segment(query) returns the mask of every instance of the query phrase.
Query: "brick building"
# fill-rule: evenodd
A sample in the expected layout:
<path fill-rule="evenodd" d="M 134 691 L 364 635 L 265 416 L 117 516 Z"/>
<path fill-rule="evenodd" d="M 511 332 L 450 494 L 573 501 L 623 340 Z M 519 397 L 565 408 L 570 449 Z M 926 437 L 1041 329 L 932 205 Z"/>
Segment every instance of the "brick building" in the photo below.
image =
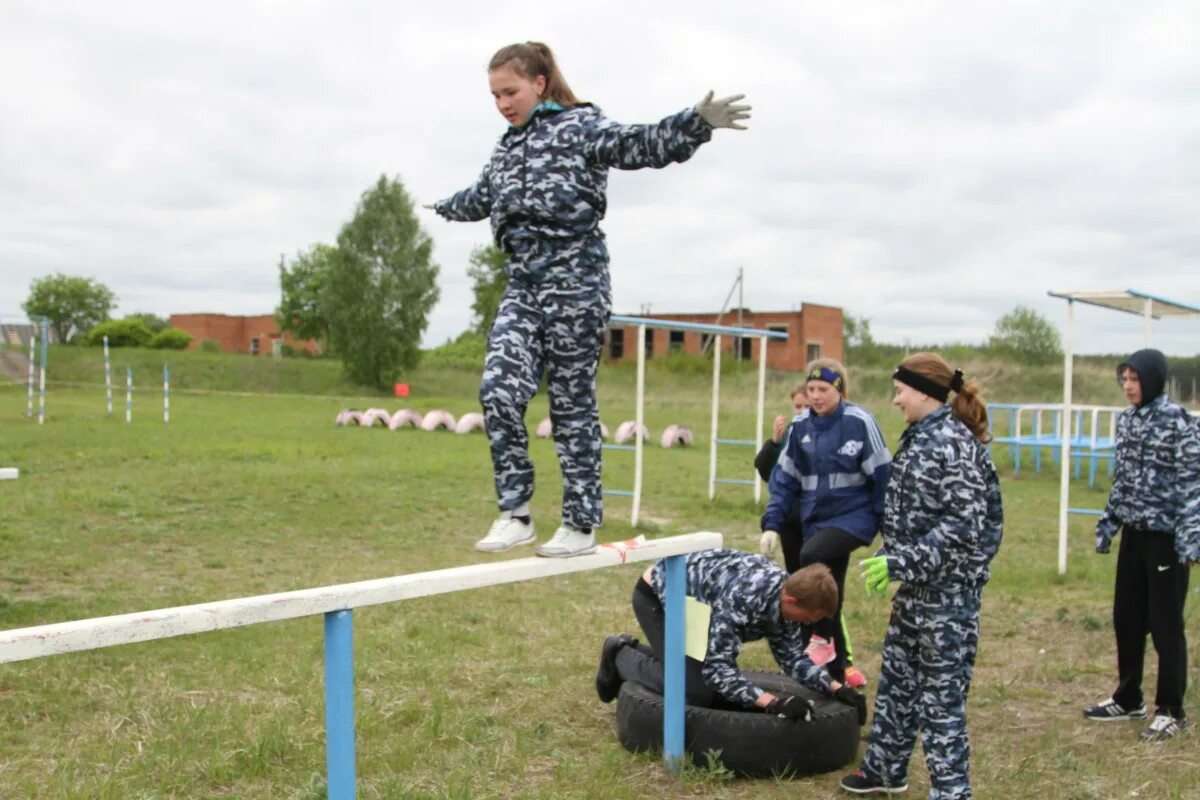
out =
<path fill-rule="evenodd" d="M 284 345 L 314 354 L 320 354 L 320 346 L 316 341 L 296 339 L 291 334 L 280 331 L 274 315 L 240 316 L 206 313 L 192 314 L 173 314 L 170 318 L 170 326 L 186 331 L 194 337 L 188 349 L 197 349 L 204 340 L 214 340 L 218 343 L 222 352 L 256 355 L 267 354 L 279 355 Z"/>
<path fill-rule="evenodd" d="M 767 364 L 770 369 L 800 372 L 812 360 L 822 356 L 843 360 L 843 313 L 841 308 L 806 303 L 797 311 L 741 312 L 741 327 L 787 332 L 787 341 L 767 340 Z M 646 335 L 646 351 L 649 358 L 664 356 L 675 349 L 687 354 L 701 354 L 710 334 L 684 330 L 648 329 Z M 608 361 L 618 361 L 632 352 L 637 333 L 637 327 L 615 324 L 610 326 L 606 336 L 604 356 Z M 735 338 L 722 335 L 723 358 L 733 354 L 735 347 L 740 347 L 743 358 L 757 362 L 761 338 Z M 708 324 L 717 324 L 717 314 L 711 313 L 653 313 L 652 319 Z M 719 325 L 738 326 L 738 313 L 736 309 L 724 314 Z"/>

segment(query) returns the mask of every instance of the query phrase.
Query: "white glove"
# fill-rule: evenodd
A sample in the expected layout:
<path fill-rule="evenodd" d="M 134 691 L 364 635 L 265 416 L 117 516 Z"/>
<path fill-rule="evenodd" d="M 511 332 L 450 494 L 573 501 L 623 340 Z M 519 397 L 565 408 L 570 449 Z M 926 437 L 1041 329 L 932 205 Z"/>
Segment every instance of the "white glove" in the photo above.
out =
<path fill-rule="evenodd" d="M 776 551 L 779 545 L 779 535 L 776 531 L 770 530 L 766 530 L 761 535 L 759 545 L 760 554 L 773 558 Z"/>
<path fill-rule="evenodd" d="M 695 111 L 714 128 L 729 128 L 741 130 L 745 130 L 745 126 L 736 123 L 741 120 L 749 119 L 751 107 L 747 105 L 735 105 L 734 103 L 744 98 L 744 93 L 714 100 L 714 91 L 709 91 L 707 95 L 694 107 Z"/>

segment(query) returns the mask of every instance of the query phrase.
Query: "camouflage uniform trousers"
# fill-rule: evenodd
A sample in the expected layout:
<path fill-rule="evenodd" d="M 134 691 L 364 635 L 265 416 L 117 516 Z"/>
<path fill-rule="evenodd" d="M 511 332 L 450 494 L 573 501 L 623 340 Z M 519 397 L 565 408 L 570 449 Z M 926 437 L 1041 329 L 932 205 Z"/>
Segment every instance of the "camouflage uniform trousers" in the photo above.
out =
<path fill-rule="evenodd" d="M 930 800 L 968 800 L 971 796 L 969 777 L 969 748 L 965 709 L 977 649 L 981 590 L 976 588 L 950 592 L 904 586 L 897 592 L 883 648 L 883 657 L 870 742 L 861 767 L 864 773 L 894 786 L 906 783 L 908 765 L 919 729 L 931 782 Z"/>
<path fill-rule="evenodd" d="M 600 418 L 596 399 L 595 376 L 611 311 L 611 292 L 606 257 L 554 264 L 532 276 L 513 258 L 509 264 L 510 278 L 490 333 L 480 394 L 492 458 L 499 509 L 512 510 L 529 501 L 534 493 L 534 469 L 528 453 L 528 434 L 524 419 L 528 403 L 535 394 L 545 371 L 554 441 L 563 477 L 562 522 L 576 528 L 596 528 L 602 523 Z M 595 255 L 588 246 L 579 255 Z"/>

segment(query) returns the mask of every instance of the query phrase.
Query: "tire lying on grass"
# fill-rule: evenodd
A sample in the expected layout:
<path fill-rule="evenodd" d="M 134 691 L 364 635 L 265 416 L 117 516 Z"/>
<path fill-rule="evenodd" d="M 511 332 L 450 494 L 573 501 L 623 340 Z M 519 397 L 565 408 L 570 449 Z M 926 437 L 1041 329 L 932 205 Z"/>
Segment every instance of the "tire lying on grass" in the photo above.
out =
<path fill-rule="evenodd" d="M 802 776 L 828 772 L 844 768 L 856 760 L 860 734 L 854 709 L 802 686 L 782 674 L 747 671 L 746 675 L 756 685 L 770 692 L 781 691 L 806 697 L 814 702 L 815 710 L 811 722 L 799 722 L 753 710 L 686 706 L 685 712 L 685 751 L 697 766 L 705 767 L 719 763 L 736 774 L 749 777 Z M 621 688 L 617 704 L 617 733 L 622 745 L 631 752 L 662 751 L 663 698 L 639 684 L 627 680 Z"/>

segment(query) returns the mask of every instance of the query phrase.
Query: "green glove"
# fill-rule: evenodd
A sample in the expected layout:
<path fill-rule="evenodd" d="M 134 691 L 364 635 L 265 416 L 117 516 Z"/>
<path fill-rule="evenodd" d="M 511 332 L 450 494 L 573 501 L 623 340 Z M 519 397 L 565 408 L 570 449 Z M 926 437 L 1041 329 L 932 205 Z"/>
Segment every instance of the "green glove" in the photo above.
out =
<path fill-rule="evenodd" d="M 859 565 L 865 568 L 861 575 L 864 579 L 868 596 L 882 597 L 886 595 L 888 584 L 890 580 L 889 569 L 889 559 L 885 556 L 876 556 L 859 561 Z"/>

